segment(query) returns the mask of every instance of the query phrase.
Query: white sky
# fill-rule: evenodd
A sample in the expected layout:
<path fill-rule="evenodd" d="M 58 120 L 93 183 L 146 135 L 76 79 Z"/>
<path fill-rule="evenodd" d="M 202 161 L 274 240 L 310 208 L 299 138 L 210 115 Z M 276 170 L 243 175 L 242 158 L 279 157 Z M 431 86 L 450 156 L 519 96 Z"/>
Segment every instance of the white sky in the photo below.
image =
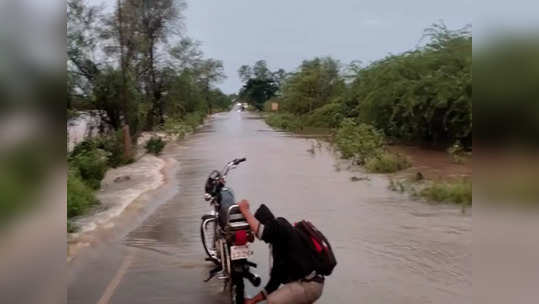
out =
<path fill-rule="evenodd" d="M 459 28 L 472 22 L 473 12 L 470 8 L 473 0 L 324 0 L 187 0 L 188 8 L 184 13 L 187 35 L 202 42 L 202 48 L 206 56 L 222 60 L 224 64 L 227 77 L 219 86 L 225 93 L 236 93 L 242 85 L 237 74 L 238 68 L 245 63 L 251 65 L 259 59 L 266 59 L 271 69 L 283 68 L 288 71 L 295 69 L 304 59 L 330 55 L 346 63 L 356 59 L 367 63 L 382 58 L 391 53 L 398 53 L 414 48 L 421 37 L 424 29 L 438 20 L 443 20 L 449 28 Z M 91 3 L 106 3 L 111 6 L 116 1 L 90 0 Z"/>

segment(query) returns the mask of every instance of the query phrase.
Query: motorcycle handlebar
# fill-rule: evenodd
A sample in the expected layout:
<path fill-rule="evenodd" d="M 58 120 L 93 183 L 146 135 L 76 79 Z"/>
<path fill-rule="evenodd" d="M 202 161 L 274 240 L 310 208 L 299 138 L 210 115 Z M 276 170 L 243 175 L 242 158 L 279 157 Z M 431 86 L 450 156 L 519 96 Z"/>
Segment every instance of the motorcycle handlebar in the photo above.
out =
<path fill-rule="evenodd" d="M 237 165 L 242 162 L 246 161 L 246 160 L 245 156 L 244 158 L 236 159 L 234 160 L 234 164 Z"/>

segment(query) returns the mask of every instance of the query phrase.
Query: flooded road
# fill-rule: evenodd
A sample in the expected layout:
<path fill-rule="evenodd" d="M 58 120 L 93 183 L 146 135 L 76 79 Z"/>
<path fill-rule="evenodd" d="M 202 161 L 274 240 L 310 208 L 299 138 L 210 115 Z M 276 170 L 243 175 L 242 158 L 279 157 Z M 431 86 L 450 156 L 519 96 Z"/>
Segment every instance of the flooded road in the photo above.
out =
<path fill-rule="evenodd" d="M 205 179 L 212 169 L 221 169 L 226 162 L 237 157 L 247 157 L 247 161 L 229 174 L 228 185 L 235 190 L 236 199 L 248 198 L 254 210 L 261 202 L 267 204 L 277 216 L 283 216 L 292 221 L 308 218 L 323 231 L 332 243 L 338 262 L 335 272 L 326 280 L 324 293 L 319 303 L 471 303 L 471 216 L 462 215 L 459 206 L 433 205 L 410 200 L 407 196 L 387 190 L 388 181 L 385 175 L 368 175 L 369 180 L 351 181 L 351 176 L 368 176 L 362 172 L 351 172 L 339 166 L 339 162 L 324 145 L 318 146 L 310 139 L 274 131 L 254 114 L 234 111 L 216 115 L 204 128 L 181 143 L 168 145 L 162 157 L 176 160 L 179 166 L 168 169 L 166 186 L 146 194 L 118 218 L 113 228 L 106 231 L 95 231 L 101 236 L 68 265 L 68 303 L 226 303 L 220 280 L 202 282 L 211 266 L 205 261 L 199 234 L 200 216 L 210 208 L 202 198 Z M 268 278 L 268 247 L 258 241 L 253 247 L 255 254 L 252 260 L 260 265 L 254 272 L 262 275 L 264 285 Z M 248 288 L 251 296 L 257 289 Z"/>

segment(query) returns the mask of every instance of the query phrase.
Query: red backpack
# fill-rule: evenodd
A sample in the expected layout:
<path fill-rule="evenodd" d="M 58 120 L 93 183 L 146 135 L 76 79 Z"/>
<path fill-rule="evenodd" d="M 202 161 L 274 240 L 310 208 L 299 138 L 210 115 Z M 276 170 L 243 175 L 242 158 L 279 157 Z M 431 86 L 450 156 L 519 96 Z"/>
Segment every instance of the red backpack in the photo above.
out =
<path fill-rule="evenodd" d="M 315 270 L 318 274 L 326 276 L 330 275 L 337 263 L 336 259 L 330 244 L 327 239 L 310 221 L 303 220 L 294 224 L 294 227 L 299 234 L 309 247 L 314 256 L 315 266 Z"/>

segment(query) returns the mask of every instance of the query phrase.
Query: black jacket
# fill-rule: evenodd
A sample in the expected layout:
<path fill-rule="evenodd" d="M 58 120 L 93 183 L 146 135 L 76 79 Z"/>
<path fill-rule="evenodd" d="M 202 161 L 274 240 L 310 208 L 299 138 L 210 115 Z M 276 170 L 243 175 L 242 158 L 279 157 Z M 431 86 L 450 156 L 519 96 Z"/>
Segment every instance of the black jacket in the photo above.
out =
<path fill-rule="evenodd" d="M 295 229 L 286 219 L 280 217 L 272 220 L 261 226 L 261 239 L 267 243 L 272 244 L 273 264 L 270 276 L 270 280 L 265 288 L 266 293 L 268 294 L 276 290 L 281 285 L 304 278 L 314 270 L 314 266 L 313 257 L 311 252 L 298 233 Z"/>

